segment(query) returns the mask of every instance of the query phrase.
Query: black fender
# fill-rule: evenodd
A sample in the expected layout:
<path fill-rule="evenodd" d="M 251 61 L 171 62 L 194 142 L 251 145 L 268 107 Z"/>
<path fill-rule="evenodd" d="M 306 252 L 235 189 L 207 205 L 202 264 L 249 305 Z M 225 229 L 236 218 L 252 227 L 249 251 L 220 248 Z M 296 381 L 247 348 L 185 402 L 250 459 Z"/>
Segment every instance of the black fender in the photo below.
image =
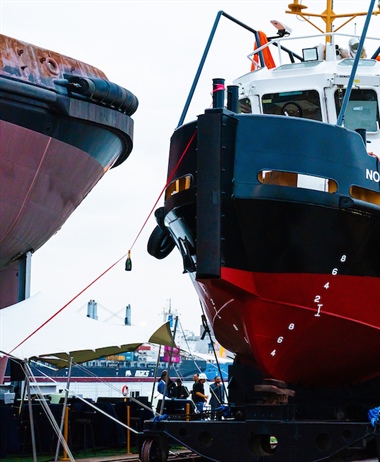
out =
<path fill-rule="evenodd" d="M 167 230 L 162 229 L 158 224 L 154 229 L 148 241 L 147 248 L 148 253 L 154 257 L 158 259 L 163 259 L 167 257 L 171 252 L 175 246 L 175 243 Z"/>

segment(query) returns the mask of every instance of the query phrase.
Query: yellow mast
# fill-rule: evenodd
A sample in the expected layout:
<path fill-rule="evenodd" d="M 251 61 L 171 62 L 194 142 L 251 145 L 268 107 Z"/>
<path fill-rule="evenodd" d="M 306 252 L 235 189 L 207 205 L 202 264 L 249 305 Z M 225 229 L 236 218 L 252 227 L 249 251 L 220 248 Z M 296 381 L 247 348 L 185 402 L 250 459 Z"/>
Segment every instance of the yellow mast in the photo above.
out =
<path fill-rule="evenodd" d="M 327 5 L 325 11 L 319 14 L 315 13 L 307 13 L 301 10 L 307 9 L 306 5 L 301 4 L 299 0 L 294 0 L 294 2 L 288 5 L 289 10 L 286 10 L 286 13 L 298 15 L 322 33 L 328 33 L 333 32 L 332 27 L 335 19 L 340 18 L 349 18 L 345 22 L 335 29 L 334 32 L 335 32 L 342 28 L 349 22 L 359 16 L 366 16 L 369 12 L 364 12 L 341 14 L 335 14 L 333 10 L 333 0 L 326 0 Z M 314 17 L 321 18 L 325 22 L 326 26 L 325 31 L 320 28 L 309 19 L 310 17 Z M 378 4 L 378 10 L 373 12 L 374 16 L 380 14 L 380 1 Z M 326 38 L 326 42 L 330 42 L 332 37 L 328 36 Z"/>

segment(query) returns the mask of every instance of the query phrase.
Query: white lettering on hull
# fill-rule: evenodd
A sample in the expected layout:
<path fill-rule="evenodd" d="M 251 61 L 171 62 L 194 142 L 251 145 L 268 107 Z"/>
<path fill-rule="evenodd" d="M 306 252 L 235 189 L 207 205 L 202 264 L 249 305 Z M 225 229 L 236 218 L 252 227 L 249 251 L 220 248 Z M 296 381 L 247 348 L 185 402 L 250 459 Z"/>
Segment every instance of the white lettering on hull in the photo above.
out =
<path fill-rule="evenodd" d="M 373 182 L 379 183 L 380 181 L 380 174 L 378 171 L 374 171 L 372 170 L 366 169 L 366 180 L 375 181 Z"/>

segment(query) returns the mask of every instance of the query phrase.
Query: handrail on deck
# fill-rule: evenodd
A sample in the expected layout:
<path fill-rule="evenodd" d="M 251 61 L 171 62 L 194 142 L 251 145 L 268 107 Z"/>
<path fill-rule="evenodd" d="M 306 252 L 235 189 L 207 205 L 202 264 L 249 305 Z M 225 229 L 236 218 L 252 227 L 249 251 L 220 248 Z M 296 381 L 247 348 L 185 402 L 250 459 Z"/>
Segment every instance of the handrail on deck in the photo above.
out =
<path fill-rule="evenodd" d="M 255 30 L 233 17 L 223 11 L 218 11 L 216 18 L 204 51 L 197 71 L 186 102 L 179 121 L 177 127 L 177 128 L 183 124 L 185 118 L 187 113 L 193 96 L 200 76 L 206 60 L 209 51 L 219 23 L 221 17 L 223 16 L 230 20 L 236 24 L 251 32 L 255 35 L 255 40 L 260 44 L 258 31 Z M 259 57 L 261 64 L 264 65 L 264 59 L 262 54 L 260 51 Z"/>
<path fill-rule="evenodd" d="M 360 40 L 361 35 L 350 34 L 346 34 L 334 32 L 327 33 L 323 33 L 304 36 L 290 37 L 279 37 L 277 38 L 271 37 L 271 40 L 261 46 L 257 48 L 252 52 L 247 55 L 247 58 L 254 64 L 257 69 L 263 67 L 263 63 L 258 63 L 254 60 L 254 56 L 259 53 L 262 53 L 262 51 L 272 45 L 277 47 L 280 61 L 282 64 L 281 55 L 281 51 L 282 51 L 288 54 L 291 63 L 295 63 L 294 58 L 298 59 L 301 63 L 304 61 L 302 57 L 295 53 L 287 47 L 283 46 L 283 42 L 298 40 L 303 40 L 316 38 L 317 39 L 321 39 L 319 38 L 331 36 L 331 42 L 330 46 L 335 48 L 335 37 L 339 37 L 356 38 Z M 380 53 L 380 45 L 375 52 L 370 59 L 375 59 Z M 366 40 L 380 41 L 380 38 L 376 37 L 367 37 Z"/>

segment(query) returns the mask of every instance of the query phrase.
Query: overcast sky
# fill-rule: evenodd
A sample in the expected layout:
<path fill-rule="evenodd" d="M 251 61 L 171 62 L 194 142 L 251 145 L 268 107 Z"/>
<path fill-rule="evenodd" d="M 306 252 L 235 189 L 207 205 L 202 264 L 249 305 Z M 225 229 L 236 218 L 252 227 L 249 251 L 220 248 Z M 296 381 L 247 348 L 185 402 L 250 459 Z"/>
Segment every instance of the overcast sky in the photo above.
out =
<path fill-rule="evenodd" d="M 54 237 L 32 256 L 32 294 L 41 291 L 65 304 L 128 251 L 165 184 L 170 138 L 178 122 L 200 59 L 218 11 L 222 10 L 253 28 L 274 34 L 270 20 L 277 19 L 293 29 L 293 34 L 315 32 L 294 16 L 284 14 L 289 1 L 216 1 L 212 0 L 190 1 L 114 1 L 0 0 L 0 33 L 64 54 L 98 67 L 114 82 L 133 92 L 139 99 L 139 107 L 133 118 L 135 122 L 134 148 L 128 160 L 105 176 Z M 198 332 L 201 312 L 198 300 L 188 276 L 182 273 L 182 261 L 176 248 L 166 260 L 159 261 L 148 255 L 146 247 L 149 236 L 156 224 L 152 216 L 132 250 L 133 272 L 125 273 L 123 260 L 72 303 L 72 309 L 77 310 L 93 298 L 100 304 L 99 318 L 104 320 L 114 313 L 113 322 L 123 322 L 125 305 L 131 304 L 133 325 L 160 321 L 162 308 L 171 300 L 172 308 L 179 310 L 183 327 Z M 251 69 L 247 56 L 253 49 L 253 36 L 222 17 L 212 50 L 187 120 L 191 120 L 210 106 L 212 77 L 226 78 L 226 85 Z M 336 1 L 334 5 L 335 13 L 369 9 L 370 1 Z M 319 13 L 325 9 L 325 1 L 304 1 L 310 12 Z M 380 18 L 373 18 L 369 35 L 378 28 Z M 343 32 L 354 33 L 353 24 Z M 358 21 L 358 34 L 365 19 Z M 157 206 L 164 205 L 162 197 Z"/>

